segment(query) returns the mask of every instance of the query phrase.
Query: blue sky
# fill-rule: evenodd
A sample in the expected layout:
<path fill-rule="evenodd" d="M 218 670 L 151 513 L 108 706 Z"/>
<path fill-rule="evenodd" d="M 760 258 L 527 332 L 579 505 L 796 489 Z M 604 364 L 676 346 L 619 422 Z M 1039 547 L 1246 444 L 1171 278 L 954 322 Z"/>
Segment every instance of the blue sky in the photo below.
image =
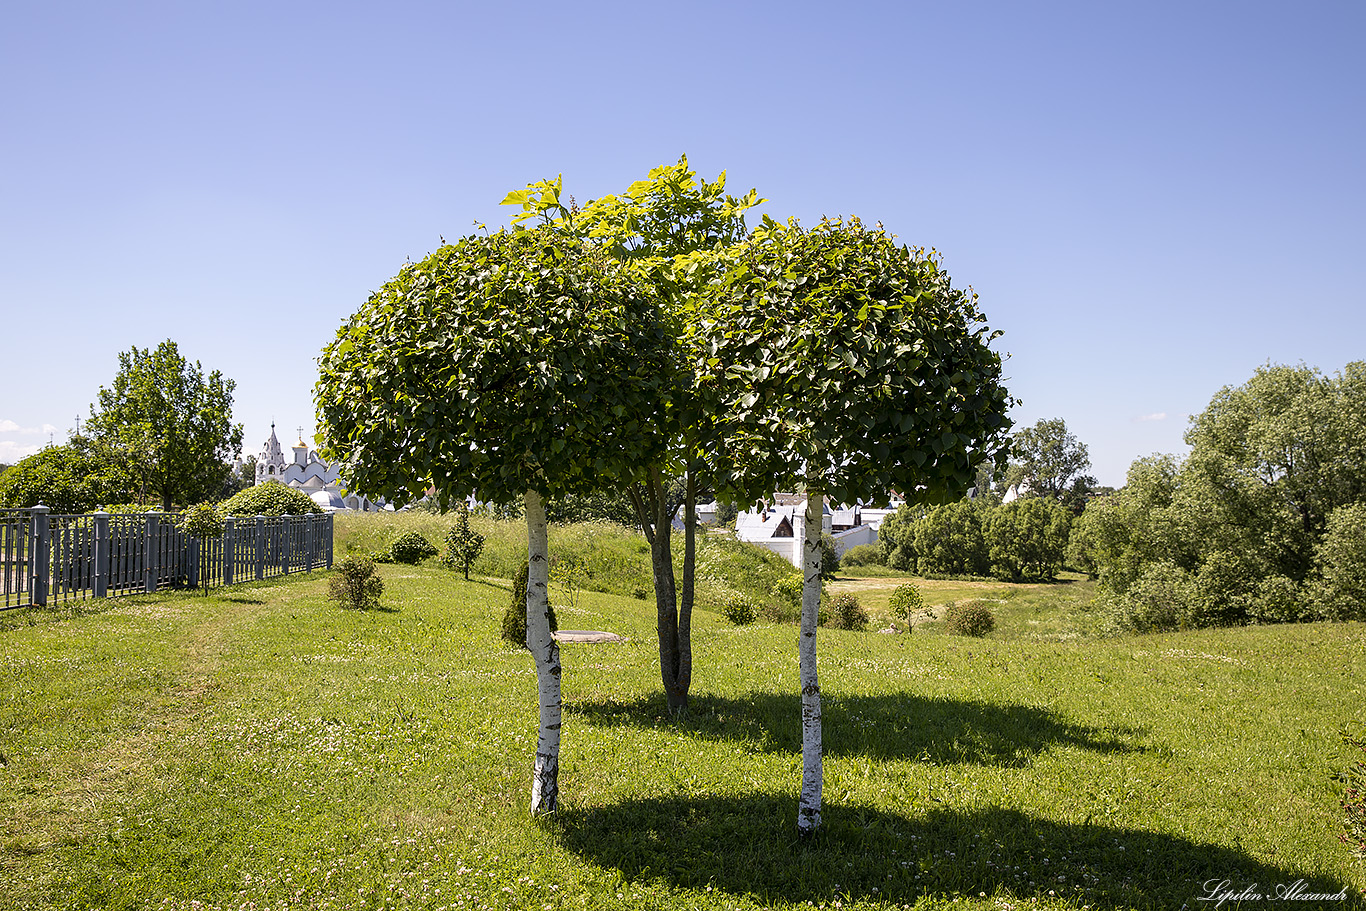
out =
<path fill-rule="evenodd" d="M 312 433 L 315 358 L 345 317 L 403 265 L 481 222 L 504 224 L 511 213 L 496 204 L 508 190 L 557 174 L 580 200 L 615 191 L 683 153 L 705 177 L 726 169 L 733 190 L 757 187 L 774 217 L 852 214 L 883 223 L 907 243 L 937 248 L 957 284 L 973 285 L 1000 340 L 1019 425 L 1057 416 L 1088 446 L 1099 481 L 1118 486 L 1134 457 L 1181 451 L 1186 419 L 1265 362 L 1308 363 L 1331 373 L 1366 356 L 1366 70 L 1360 50 L 1366 6 L 1355 3 L 593 3 L 84 3 L 11 1 L 0 26 L 0 317 L 6 380 L 0 384 L 0 462 L 63 439 L 116 372 L 118 352 L 174 338 L 186 356 L 233 378 L 248 454 L 258 451 L 274 419 L 282 437 Z"/>

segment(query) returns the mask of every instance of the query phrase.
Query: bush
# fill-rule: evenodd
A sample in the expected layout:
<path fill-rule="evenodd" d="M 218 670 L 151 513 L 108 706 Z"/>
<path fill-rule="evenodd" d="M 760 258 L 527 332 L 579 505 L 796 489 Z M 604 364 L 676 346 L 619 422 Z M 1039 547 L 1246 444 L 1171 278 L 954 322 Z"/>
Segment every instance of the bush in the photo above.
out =
<path fill-rule="evenodd" d="M 324 510 L 302 491 L 288 486 L 278 481 L 268 481 L 241 491 L 227 500 L 220 509 L 225 516 L 242 517 L 323 514 Z"/>
<path fill-rule="evenodd" d="M 870 565 L 881 565 L 883 561 L 881 549 L 877 545 L 871 544 L 860 544 L 846 550 L 841 560 L 841 565 L 846 568 Z"/>
<path fill-rule="evenodd" d="M 799 616 L 802 604 L 803 586 L 803 577 L 799 574 L 785 576 L 773 585 L 771 591 L 772 595 L 783 607 L 792 609 Z"/>
<path fill-rule="evenodd" d="M 995 628 L 995 620 L 990 610 L 980 601 L 973 600 L 960 603 L 949 602 L 946 608 L 945 618 L 948 629 L 955 634 L 974 637 L 984 637 Z"/>
<path fill-rule="evenodd" d="M 502 621 L 501 638 L 518 647 L 526 648 L 527 629 L 526 622 L 526 607 L 529 566 L 524 562 L 514 574 L 511 598 Z M 558 630 L 558 621 L 552 604 L 549 611 L 549 622 L 552 633 Z"/>
<path fill-rule="evenodd" d="M 893 618 L 907 621 L 909 623 L 915 612 L 921 610 L 924 605 L 923 597 L 913 584 L 908 583 L 898 586 L 893 592 L 889 601 L 889 607 Z"/>
<path fill-rule="evenodd" d="M 741 593 L 735 593 L 726 598 L 721 609 L 722 615 L 731 623 L 737 626 L 750 624 L 756 620 L 757 612 L 751 599 Z"/>
<path fill-rule="evenodd" d="M 1172 564 L 1162 562 L 1149 565 L 1131 585 L 1115 606 L 1116 622 L 1121 629 L 1142 633 L 1183 629 L 1188 627 L 1198 595 L 1195 584 L 1188 572 Z"/>
<path fill-rule="evenodd" d="M 424 536 L 417 532 L 409 532 L 399 537 L 389 548 L 389 556 L 395 562 L 409 564 L 415 564 L 428 557 L 436 555 L 439 551 Z"/>
<path fill-rule="evenodd" d="M 829 609 L 829 623 L 833 628 L 849 630 L 866 630 L 869 622 L 868 614 L 854 594 L 845 591 L 836 595 L 830 600 Z"/>
<path fill-rule="evenodd" d="M 1345 786 L 1342 807 L 1345 813 L 1345 827 L 1339 837 L 1348 847 L 1351 854 L 1359 860 L 1366 861 L 1366 757 L 1366 739 L 1354 737 L 1344 730 L 1342 737 L 1344 744 L 1361 752 L 1350 764 L 1346 772 L 1338 776 Z"/>
<path fill-rule="evenodd" d="M 1272 576 L 1259 582 L 1249 600 L 1248 617 L 1262 623 L 1282 623 L 1303 621 L 1310 618 L 1311 612 L 1305 605 L 1306 597 L 1304 588 L 1285 576 Z"/>
<path fill-rule="evenodd" d="M 377 574 L 374 562 L 368 556 L 348 555 L 335 564 L 333 574 L 329 581 L 328 598 L 347 608 L 361 610 L 377 608 L 383 589 L 383 581 Z"/>

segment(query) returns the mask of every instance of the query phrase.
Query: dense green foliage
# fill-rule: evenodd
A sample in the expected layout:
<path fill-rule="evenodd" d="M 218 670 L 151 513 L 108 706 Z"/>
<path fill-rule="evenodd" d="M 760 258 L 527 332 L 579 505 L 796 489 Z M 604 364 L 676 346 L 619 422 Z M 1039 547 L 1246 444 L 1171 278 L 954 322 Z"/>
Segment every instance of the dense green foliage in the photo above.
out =
<path fill-rule="evenodd" d="M 93 512 L 98 506 L 134 499 L 139 482 L 115 451 L 88 438 L 75 437 L 67 445 L 47 447 L 21 460 L 0 475 L 0 508 L 21 508 L 46 505 L 56 514 L 72 515 Z"/>
<path fill-rule="evenodd" d="M 395 563 L 416 564 L 429 557 L 437 555 L 438 549 L 424 536 L 418 532 L 407 532 L 395 540 L 388 549 L 388 558 Z"/>
<path fill-rule="evenodd" d="M 656 418 L 672 384 L 672 341 L 649 294 L 606 254 L 548 226 L 532 230 L 468 236 L 404 268 L 352 315 L 323 353 L 315 395 L 327 457 L 337 459 L 355 488 L 401 505 L 420 498 L 433 485 L 441 507 L 474 494 L 491 503 L 514 503 L 531 488 L 545 495 L 590 494 L 633 477 L 664 448 Z"/>
<path fill-rule="evenodd" d="M 1076 565 L 1098 576 L 1121 627 L 1142 630 L 1366 616 L 1366 554 L 1362 544 L 1366 515 L 1366 362 L 1354 362 L 1335 378 L 1306 367 L 1262 366 L 1244 386 L 1224 388 L 1192 422 L 1186 438 L 1192 449 L 1184 463 L 1163 455 L 1135 461 L 1122 491 L 1091 502 L 1077 524 L 1077 540 L 1070 551 Z"/>
<path fill-rule="evenodd" d="M 270 480 L 243 490 L 223 503 L 220 509 L 225 516 L 244 517 L 323 514 L 324 510 L 302 491 L 274 480 Z"/>
<path fill-rule="evenodd" d="M 232 423 L 232 405 L 235 382 L 214 370 L 206 377 L 199 362 L 190 362 L 179 353 L 176 343 L 166 339 L 154 350 L 133 348 L 119 355 L 119 371 L 111 387 L 101 387 L 86 424 L 86 433 L 108 445 L 140 480 L 140 500 L 155 493 L 165 511 L 219 497 L 231 473 L 230 460 L 242 447 L 242 425 Z"/>
<path fill-rule="evenodd" d="M 953 602 L 948 603 L 945 608 L 944 619 L 949 630 L 958 635 L 974 637 L 986 637 L 995 627 L 995 619 L 989 608 L 982 601 L 972 600 L 971 601 Z"/>
<path fill-rule="evenodd" d="M 1054 578 L 1061 569 L 1066 556 L 1072 519 L 1070 513 L 1053 499 L 1029 496 L 1002 505 L 977 497 L 931 507 L 902 506 L 883 520 L 879 530 L 879 544 L 887 566 L 928 576 L 988 576 L 1009 581 L 1044 581 Z"/>
<path fill-rule="evenodd" d="M 1020 481 L 1026 483 L 1029 493 L 1061 502 L 1078 514 L 1084 508 L 1087 494 L 1096 484 L 1095 478 L 1084 473 L 1090 466 L 1088 447 L 1069 432 L 1063 418 L 1040 419 L 1034 426 L 1017 431 L 1011 438 L 1011 457 L 1018 461 Z"/>
<path fill-rule="evenodd" d="M 344 557 L 334 565 L 328 588 L 329 599 L 348 609 L 365 610 L 378 608 L 384 588 L 383 579 L 377 574 L 375 562 L 369 556 L 352 554 Z"/>
<path fill-rule="evenodd" d="M 842 592 L 831 596 L 828 606 L 828 624 L 837 629 L 860 631 L 866 630 L 869 622 L 868 614 L 861 604 L 859 599 L 855 594 L 848 592 Z"/>
<path fill-rule="evenodd" d="M 977 465 L 1004 445 L 1010 399 L 1001 383 L 1001 358 L 989 347 L 993 337 L 971 293 L 956 289 L 934 255 L 900 246 L 882 231 L 851 221 L 824 221 L 810 230 L 769 220 L 736 250 L 725 280 L 715 284 L 711 313 L 698 328 L 709 351 L 701 386 L 707 406 L 720 424 L 721 442 L 717 457 L 722 489 L 741 502 L 771 495 L 775 485 L 818 490 L 839 502 L 884 498 L 892 490 L 917 491 L 928 499 L 956 499 L 974 482 Z"/>
<path fill-rule="evenodd" d="M 850 547 L 845 551 L 840 560 L 841 567 L 848 568 L 879 564 L 883 561 L 880 548 L 875 544 L 861 544 Z"/>
<path fill-rule="evenodd" d="M 721 607 L 721 614 L 730 622 L 735 625 L 746 625 L 754 622 L 758 618 L 758 613 L 751 598 L 741 593 L 734 593 L 725 599 Z"/>

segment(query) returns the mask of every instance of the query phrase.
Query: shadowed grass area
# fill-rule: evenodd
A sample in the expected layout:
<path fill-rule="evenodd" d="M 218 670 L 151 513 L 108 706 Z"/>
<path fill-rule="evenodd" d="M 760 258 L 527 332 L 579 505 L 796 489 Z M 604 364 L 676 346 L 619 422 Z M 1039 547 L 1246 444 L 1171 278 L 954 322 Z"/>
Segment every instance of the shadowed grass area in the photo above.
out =
<path fill-rule="evenodd" d="M 792 801 L 770 793 L 695 798 L 667 797 L 625 801 L 606 808 L 566 812 L 555 824 L 566 846 L 593 864 L 619 870 L 631 880 L 655 880 L 691 891 L 718 891 L 763 905 L 798 904 L 815 897 L 831 904 L 910 905 L 945 894 L 995 899 L 996 908 L 1022 894 L 1041 894 L 1062 904 L 1099 909 L 1179 909 L 1209 891 L 1207 883 L 1261 884 L 1265 890 L 1303 878 L 1293 869 L 1257 861 L 1243 851 L 1160 833 L 1098 825 L 1060 823 L 1000 808 L 957 810 L 929 807 L 902 814 L 856 804 L 833 805 L 825 811 L 819 836 L 808 842 L 797 838 Z M 1343 882 L 1319 880 L 1311 888 L 1316 893 L 1340 893 Z M 1347 900 L 1310 903 L 1347 907 Z"/>

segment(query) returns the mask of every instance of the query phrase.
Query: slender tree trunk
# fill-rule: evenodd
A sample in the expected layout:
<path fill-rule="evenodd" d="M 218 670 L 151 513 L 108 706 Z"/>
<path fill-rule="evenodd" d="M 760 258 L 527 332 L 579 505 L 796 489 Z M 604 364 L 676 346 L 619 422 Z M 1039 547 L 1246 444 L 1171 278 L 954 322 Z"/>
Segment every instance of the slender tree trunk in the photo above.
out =
<path fill-rule="evenodd" d="M 685 545 L 682 586 L 678 622 L 678 663 L 677 686 L 680 696 L 680 712 L 687 709 L 691 678 L 692 665 L 691 644 L 691 616 L 695 598 L 696 526 L 696 478 L 690 470 L 687 475 L 684 512 L 685 526 Z"/>
<path fill-rule="evenodd" d="M 821 703 L 817 672 L 816 640 L 821 589 L 820 570 L 821 556 L 819 544 L 822 530 L 823 492 L 808 485 L 806 490 L 805 535 L 803 554 L 804 582 L 799 640 L 798 644 L 802 700 L 803 772 L 798 813 L 798 832 L 803 836 L 812 834 L 820 826 L 823 777 Z"/>
<path fill-rule="evenodd" d="M 661 679 L 670 712 L 675 714 L 686 710 L 691 664 L 690 647 L 685 641 L 681 650 L 677 589 L 672 556 L 671 542 L 673 511 L 669 509 L 662 477 L 653 469 L 648 482 L 632 489 L 631 494 L 644 533 L 650 545 L 657 613 L 657 627 L 661 668 Z M 687 651 L 687 677 L 680 677 L 682 651 Z"/>
<path fill-rule="evenodd" d="M 531 813 L 552 812 L 557 808 L 559 752 L 562 708 L 561 703 L 561 666 L 558 645 L 551 633 L 549 618 L 548 579 L 548 532 L 543 499 L 536 491 L 528 490 L 525 497 L 529 558 L 527 593 L 527 646 L 534 658 L 537 674 L 540 719 L 531 795 Z"/>

